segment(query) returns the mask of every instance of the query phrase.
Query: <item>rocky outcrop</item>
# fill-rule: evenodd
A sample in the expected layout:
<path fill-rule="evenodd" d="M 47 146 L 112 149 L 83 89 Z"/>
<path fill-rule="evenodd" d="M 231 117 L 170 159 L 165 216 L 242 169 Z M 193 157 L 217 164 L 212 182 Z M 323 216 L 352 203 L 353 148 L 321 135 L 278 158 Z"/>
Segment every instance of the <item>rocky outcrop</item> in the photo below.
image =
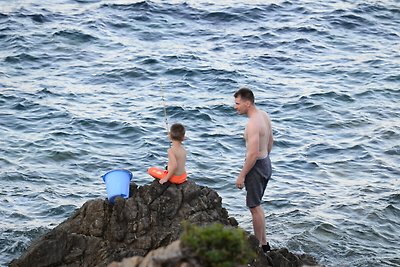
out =
<path fill-rule="evenodd" d="M 166 247 L 162 247 L 152 251 L 144 257 L 138 256 L 127 258 L 120 262 L 113 262 L 106 267 L 186 267 L 203 267 L 198 260 L 195 254 L 194 254 L 189 250 L 181 245 L 181 241 L 177 240 Z M 311 256 L 305 254 L 301 255 L 297 255 L 288 251 L 287 249 L 275 249 L 265 254 L 258 249 L 258 242 L 254 236 L 250 235 L 250 242 L 255 250 L 257 251 L 257 257 L 247 266 L 254 267 L 299 267 L 312 266 L 316 267 L 319 266 L 316 260 Z"/>
<path fill-rule="evenodd" d="M 88 201 L 68 219 L 46 234 L 34 241 L 25 253 L 19 258 L 12 261 L 9 267 L 59 267 L 95 266 L 104 267 L 108 265 L 115 266 L 133 266 L 137 267 L 160 266 L 163 260 L 162 266 L 197 266 L 195 257 L 186 250 L 181 250 L 179 239 L 183 230 L 182 222 L 186 221 L 194 224 L 203 225 L 216 222 L 229 226 L 237 226 L 236 220 L 228 216 L 227 211 L 223 208 L 221 199 L 216 192 L 209 188 L 197 185 L 190 181 L 180 185 L 168 184 L 160 185 L 156 180 L 150 184 L 139 187 L 132 182 L 130 186 L 130 195 L 129 199 L 116 198 L 115 203 L 100 199 Z M 271 252 L 266 256 L 258 250 L 258 256 L 250 266 L 300 266 L 304 264 L 314 265 L 315 261 L 308 261 L 285 250 Z M 249 235 L 250 241 L 257 249 L 257 241 L 254 236 Z M 155 258 L 159 263 L 154 263 Z"/>
<path fill-rule="evenodd" d="M 68 219 L 45 235 L 36 240 L 20 258 L 12 261 L 9 267 L 54 266 L 104 266 L 113 261 L 120 261 L 124 258 L 135 256 L 144 256 L 150 251 L 159 247 L 166 246 L 179 238 L 182 231 L 182 220 L 198 224 L 206 224 L 212 222 L 219 222 L 225 225 L 237 225 L 236 220 L 228 217 L 228 213 L 222 206 L 221 199 L 216 192 L 209 188 L 197 185 L 193 182 L 189 181 L 181 185 L 168 184 L 160 185 L 156 180 L 153 183 L 140 187 L 131 182 L 130 189 L 130 195 L 129 199 L 117 198 L 114 204 L 100 199 L 88 201 Z"/>

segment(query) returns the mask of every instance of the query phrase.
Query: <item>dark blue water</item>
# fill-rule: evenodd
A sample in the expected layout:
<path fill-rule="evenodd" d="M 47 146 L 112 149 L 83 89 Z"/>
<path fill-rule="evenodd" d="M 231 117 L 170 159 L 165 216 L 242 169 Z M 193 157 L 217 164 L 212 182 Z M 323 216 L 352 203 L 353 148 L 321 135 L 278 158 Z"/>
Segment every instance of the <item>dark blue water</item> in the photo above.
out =
<path fill-rule="evenodd" d="M 133 172 L 135 183 L 142 185 L 152 181 L 146 172 L 148 166 L 165 166 L 169 144 L 165 129 L 164 104 L 168 123 L 181 122 L 187 127 L 187 141 L 189 179 L 215 189 L 221 196 L 230 215 L 236 217 L 242 227 L 251 232 L 251 218 L 244 204 L 244 192 L 235 189 L 234 185 L 245 151 L 242 133 L 247 118 L 238 116 L 233 109 L 233 92 L 243 85 L 254 89 L 258 107 L 270 113 L 276 142 L 271 156 L 274 172 L 262 204 L 266 211 L 268 237 L 273 247 L 287 247 L 295 252 L 312 254 L 326 266 L 400 266 L 400 15 L 400 1 L 243 1 L 163 1 L 29 0 L 12 1 L 0 0 L 0 201 L 0 266 L 21 255 L 33 240 L 62 222 L 86 201 L 107 196 L 101 176 L 110 169 L 125 168 Z"/>

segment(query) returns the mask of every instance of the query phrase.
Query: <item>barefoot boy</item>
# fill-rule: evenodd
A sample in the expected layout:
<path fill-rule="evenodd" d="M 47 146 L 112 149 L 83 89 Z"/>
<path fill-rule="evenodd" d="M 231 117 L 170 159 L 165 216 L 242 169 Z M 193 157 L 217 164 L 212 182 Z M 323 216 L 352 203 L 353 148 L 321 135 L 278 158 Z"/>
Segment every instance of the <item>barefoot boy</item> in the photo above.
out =
<path fill-rule="evenodd" d="M 183 125 L 179 123 L 175 123 L 170 127 L 169 137 L 172 142 L 172 146 L 168 150 L 168 170 L 163 170 L 153 167 L 149 168 L 148 173 L 155 178 L 160 179 L 160 184 L 163 184 L 168 181 L 172 183 L 179 184 L 185 182 L 187 177 L 185 166 L 186 160 L 186 151 L 182 144 L 185 137 L 185 129 Z"/>

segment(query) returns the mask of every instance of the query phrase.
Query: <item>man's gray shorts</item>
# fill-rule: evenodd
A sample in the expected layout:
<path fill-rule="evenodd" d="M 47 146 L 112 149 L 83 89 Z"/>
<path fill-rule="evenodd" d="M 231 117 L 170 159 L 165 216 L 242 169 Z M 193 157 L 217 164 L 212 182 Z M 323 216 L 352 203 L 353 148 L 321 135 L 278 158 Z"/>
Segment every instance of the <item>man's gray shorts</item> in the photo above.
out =
<path fill-rule="evenodd" d="M 264 158 L 258 159 L 253 167 L 246 176 L 245 181 L 245 187 L 247 192 L 246 199 L 246 203 L 247 207 L 252 208 L 259 206 L 261 203 L 262 198 L 268 182 L 272 174 L 272 168 L 270 159 L 269 155 Z"/>

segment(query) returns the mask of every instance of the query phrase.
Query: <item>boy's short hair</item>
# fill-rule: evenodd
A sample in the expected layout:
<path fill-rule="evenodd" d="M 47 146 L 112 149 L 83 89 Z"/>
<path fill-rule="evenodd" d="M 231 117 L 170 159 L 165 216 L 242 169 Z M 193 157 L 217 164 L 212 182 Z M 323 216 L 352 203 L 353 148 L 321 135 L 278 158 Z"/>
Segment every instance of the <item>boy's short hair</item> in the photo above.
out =
<path fill-rule="evenodd" d="M 254 94 L 253 93 L 249 88 L 243 87 L 236 91 L 234 95 L 235 98 L 240 97 L 241 97 L 242 100 L 246 100 L 252 102 L 250 103 L 254 104 L 255 100 Z"/>
<path fill-rule="evenodd" d="M 170 136 L 172 140 L 179 141 L 183 141 L 185 136 L 185 128 L 182 124 L 178 123 L 175 123 L 171 126 L 170 131 Z"/>

